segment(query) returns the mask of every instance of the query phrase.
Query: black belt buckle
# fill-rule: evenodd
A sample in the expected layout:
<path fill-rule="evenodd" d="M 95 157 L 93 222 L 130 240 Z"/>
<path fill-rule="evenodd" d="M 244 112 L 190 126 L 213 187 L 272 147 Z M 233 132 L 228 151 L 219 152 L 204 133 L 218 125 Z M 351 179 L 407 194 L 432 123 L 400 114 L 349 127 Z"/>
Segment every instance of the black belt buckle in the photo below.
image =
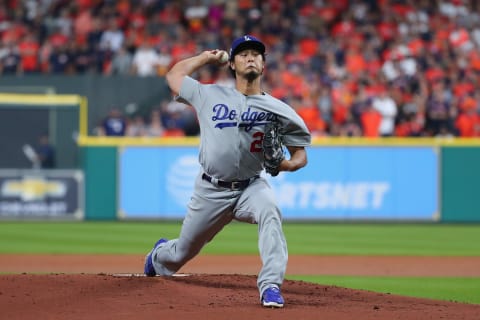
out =
<path fill-rule="evenodd" d="M 260 176 L 254 176 L 253 178 L 245 180 L 239 181 L 233 181 L 229 182 L 220 180 L 218 180 L 215 185 L 225 188 L 229 189 L 233 191 L 236 191 L 245 189 L 252 181 L 252 180 L 257 178 Z M 204 173 L 202 175 L 202 179 L 203 179 L 213 184 L 212 179 L 213 181 L 212 177 Z"/>
<path fill-rule="evenodd" d="M 238 190 L 242 189 L 242 188 L 245 183 L 245 181 L 233 181 L 232 183 L 231 181 L 230 189 L 233 190 Z"/>

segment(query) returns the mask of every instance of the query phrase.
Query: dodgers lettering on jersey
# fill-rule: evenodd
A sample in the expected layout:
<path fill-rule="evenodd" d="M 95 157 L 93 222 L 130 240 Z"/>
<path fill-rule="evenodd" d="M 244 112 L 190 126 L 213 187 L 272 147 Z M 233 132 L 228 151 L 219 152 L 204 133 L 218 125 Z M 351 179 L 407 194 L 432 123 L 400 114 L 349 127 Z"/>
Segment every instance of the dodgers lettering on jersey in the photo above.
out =
<path fill-rule="evenodd" d="M 277 117 L 274 113 L 270 112 L 260 111 L 253 111 L 252 107 L 248 107 L 248 109 L 241 114 L 240 118 L 241 122 L 234 121 L 237 117 L 237 110 L 233 109 L 232 111 L 226 104 L 218 104 L 213 106 L 213 113 L 212 120 L 215 122 L 219 122 L 214 126 L 221 129 L 227 127 L 237 127 L 243 128 L 246 132 L 250 131 L 253 127 L 258 126 L 262 126 L 271 121 L 276 121 Z"/>
<path fill-rule="evenodd" d="M 200 144 L 199 161 L 204 171 L 208 174 L 222 180 L 238 180 L 247 179 L 263 171 L 263 161 L 262 142 L 265 123 L 275 120 L 280 121 L 285 135 L 284 142 L 286 146 L 310 146 L 310 134 L 305 124 L 301 118 L 290 106 L 267 94 L 245 96 L 235 89 L 216 85 L 205 85 L 190 77 L 185 77 L 182 84 L 178 100 L 189 103 L 195 108 L 200 126 Z"/>

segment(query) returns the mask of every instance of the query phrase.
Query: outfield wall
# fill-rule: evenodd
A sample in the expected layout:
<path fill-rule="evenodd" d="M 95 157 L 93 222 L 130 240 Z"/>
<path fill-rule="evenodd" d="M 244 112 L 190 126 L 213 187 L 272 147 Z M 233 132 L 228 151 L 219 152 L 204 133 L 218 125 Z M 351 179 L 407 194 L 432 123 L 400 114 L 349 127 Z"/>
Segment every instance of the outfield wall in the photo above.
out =
<path fill-rule="evenodd" d="M 475 143 L 465 144 L 440 143 L 433 141 L 418 143 L 406 143 L 396 138 L 396 143 L 368 143 L 360 142 L 347 144 L 336 141 L 317 143 L 309 150 L 309 165 L 296 173 L 282 173 L 273 179 L 267 176 L 278 198 L 285 220 L 385 221 L 460 222 L 480 222 L 480 203 L 477 199 L 479 175 L 480 149 Z M 81 144 L 82 162 L 85 174 L 86 197 L 85 202 L 85 217 L 90 220 L 119 219 L 180 219 L 184 216 L 186 204 L 193 190 L 193 181 L 199 170 L 196 139 L 166 141 L 161 139 L 154 141 L 115 141 L 88 139 Z"/>

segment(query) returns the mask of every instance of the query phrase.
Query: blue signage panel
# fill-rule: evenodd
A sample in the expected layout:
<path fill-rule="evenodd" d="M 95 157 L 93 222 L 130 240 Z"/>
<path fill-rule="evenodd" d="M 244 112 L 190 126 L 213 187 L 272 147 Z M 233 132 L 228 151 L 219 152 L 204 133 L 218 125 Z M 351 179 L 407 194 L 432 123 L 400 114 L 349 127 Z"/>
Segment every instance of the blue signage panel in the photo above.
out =
<path fill-rule="evenodd" d="M 313 147 L 308 150 L 309 165 L 294 173 L 281 173 L 275 178 L 267 177 L 276 194 L 285 219 L 313 219 L 358 220 L 372 219 L 389 220 L 435 220 L 438 214 L 438 163 L 436 151 L 430 147 Z M 128 218 L 183 218 L 188 201 L 193 191 L 194 180 L 200 168 L 198 162 L 197 147 L 126 147 L 120 155 L 119 202 L 120 216 Z"/>
<path fill-rule="evenodd" d="M 193 147 L 125 147 L 119 157 L 119 208 L 121 217 L 134 218 L 182 218 L 185 214 L 187 204 L 192 194 L 194 182 L 200 168 L 198 161 L 198 149 Z"/>
<path fill-rule="evenodd" d="M 308 219 L 385 219 L 434 220 L 438 213 L 438 167 L 437 156 L 433 148 L 407 147 L 320 147 L 310 149 L 308 153 L 309 163 L 307 167 L 293 174 L 283 172 L 277 177 L 269 180 L 277 195 L 285 218 Z"/>

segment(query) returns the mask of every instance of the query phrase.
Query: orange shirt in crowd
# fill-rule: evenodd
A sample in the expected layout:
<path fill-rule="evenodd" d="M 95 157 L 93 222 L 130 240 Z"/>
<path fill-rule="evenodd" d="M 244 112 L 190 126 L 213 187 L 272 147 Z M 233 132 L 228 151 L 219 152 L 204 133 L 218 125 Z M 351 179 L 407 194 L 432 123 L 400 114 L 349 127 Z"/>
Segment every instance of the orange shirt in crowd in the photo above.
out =
<path fill-rule="evenodd" d="M 331 35 L 334 37 L 339 37 L 343 36 L 348 37 L 352 35 L 355 31 L 355 27 L 352 21 L 348 20 L 344 20 L 336 23 L 332 28 Z"/>
<path fill-rule="evenodd" d="M 90 10 L 82 10 L 74 19 L 75 37 L 75 41 L 78 43 L 85 43 L 87 39 L 88 33 L 92 31 L 93 29 L 93 19 Z"/>
<path fill-rule="evenodd" d="M 32 38 L 28 38 L 23 41 L 19 43 L 19 52 L 20 50 L 22 68 L 24 72 L 33 72 L 38 70 L 39 64 L 38 58 L 39 46 L 38 42 Z"/>
<path fill-rule="evenodd" d="M 334 21 L 337 16 L 338 12 L 338 9 L 332 6 L 327 6 L 321 6 L 317 11 L 318 16 L 327 24 L 328 24 Z"/>
<path fill-rule="evenodd" d="M 128 15 L 131 11 L 131 6 L 129 1 L 125 0 L 117 0 L 116 2 L 115 9 L 116 7 L 116 12 L 122 16 L 128 16 Z"/>
<path fill-rule="evenodd" d="M 399 124 L 395 127 L 395 136 L 400 137 L 408 137 L 410 134 L 411 133 L 410 122 L 409 122 L 406 121 Z"/>
<path fill-rule="evenodd" d="M 349 111 L 347 106 L 343 104 L 339 103 L 335 103 L 333 104 L 332 113 L 332 119 L 334 123 L 339 124 L 343 124 L 347 119 L 348 111 Z"/>
<path fill-rule="evenodd" d="M 25 35 L 26 31 L 26 27 L 23 25 L 19 23 L 12 23 L 7 30 L 6 30 L 1 33 L 1 39 L 3 43 L 6 43 L 15 42 Z"/>
<path fill-rule="evenodd" d="M 68 40 L 68 37 L 67 37 L 63 34 L 59 32 L 56 32 L 51 35 L 48 40 L 51 45 L 55 47 L 59 47 L 67 44 Z"/>
<path fill-rule="evenodd" d="M 402 137 L 406 137 L 418 135 L 418 133 L 420 133 L 422 129 L 422 125 L 418 118 L 399 123 L 395 128 L 395 136 Z"/>
<path fill-rule="evenodd" d="M 469 58 L 470 64 L 472 68 L 473 69 L 478 72 L 479 70 L 480 72 L 480 53 L 476 50 L 471 50 L 468 56 Z"/>
<path fill-rule="evenodd" d="M 455 47 L 460 47 L 464 45 L 470 41 L 470 39 L 469 34 L 467 30 L 463 28 L 461 28 L 450 33 L 449 38 L 450 43 Z"/>
<path fill-rule="evenodd" d="M 346 59 L 346 68 L 350 74 L 354 75 L 352 76 L 357 76 L 362 72 L 367 69 L 367 65 L 365 60 L 362 54 L 359 52 L 355 50 L 350 50 L 347 52 Z"/>
<path fill-rule="evenodd" d="M 319 46 L 319 42 L 314 38 L 304 38 L 299 41 L 300 52 L 304 55 L 310 58 L 316 54 Z"/>
<path fill-rule="evenodd" d="M 185 136 L 185 132 L 180 128 L 168 128 L 167 130 L 166 128 L 162 135 L 164 137 L 181 137 Z"/>
<path fill-rule="evenodd" d="M 474 112 L 466 112 L 459 115 L 456 120 L 455 123 L 456 128 L 459 130 L 459 135 L 462 137 L 474 137 L 480 135 L 480 117 Z"/>
<path fill-rule="evenodd" d="M 414 38 L 407 45 L 410 51 L 413 56 L 417 56 L 421 54 L 422 51 L 425 47 L 424 41 L 422 39 L 418 38 Z"/>
<path fill-rule="evenodd" d="M 300 107 L 296 110 L 297 112 L 304 121 L 308 129 L 312 132 L 322 132 L 324 131 L 326 126 L 324 121 L 322 120 L 320 112 L 317 107 L 313 105 L 309 106 L 305 105 Z"/>
<path fill-rule="evenodd" d="M 444 77 L 445 75 L 444 71 L 440 68 L 436 67 L 434 68 L 429 68 L 425 73 L 425 77 L 429 83 L 433 82 Z"/>
<path fill-rule="evenodd" d="M 285 99 L 288 97 L 289 91 L 285 86 L 276 86 L 271 89 L 270 94 L 274 97 L 281 100 L 284 99 Z"/>
<path fill-rule="evenodd" d="M 393 40 L 397 33 L 397 27 L 396 23 L 392 22 L 383 21 L 376 26 L 377 30 L 377 31 L 380 36 L 384 41 L 388 41 Z"/>
<path fill-rule="evenodd" d="M 453 85 L 453 91 L 454 95 L 458 98 L 461 98 L 473 93 L 475 89 L 474 85 L 472 83 L 468 82 L 459 82 Z"/>
<path fill-rule="evenodd" d="M 461 113 L 457 117 L 455 121 L 455 125 L 458 130 L 461 137 L 472 137 L 480 135 L 480 116 L 476 113 L 477 105 L 477 101 L 473 97 L 467 96 L 459 101 L 459 106 Z"/>
<path fill-rule="evenodd" d="M 360 119 L 363 130 L 363 135 L 366 137 L 378 137 L 379 135 L 379 129 L 382 118 L 382 117 L 379 112 L 378 112 L 371 107 L 370 107 L 361 114 Z"/>

